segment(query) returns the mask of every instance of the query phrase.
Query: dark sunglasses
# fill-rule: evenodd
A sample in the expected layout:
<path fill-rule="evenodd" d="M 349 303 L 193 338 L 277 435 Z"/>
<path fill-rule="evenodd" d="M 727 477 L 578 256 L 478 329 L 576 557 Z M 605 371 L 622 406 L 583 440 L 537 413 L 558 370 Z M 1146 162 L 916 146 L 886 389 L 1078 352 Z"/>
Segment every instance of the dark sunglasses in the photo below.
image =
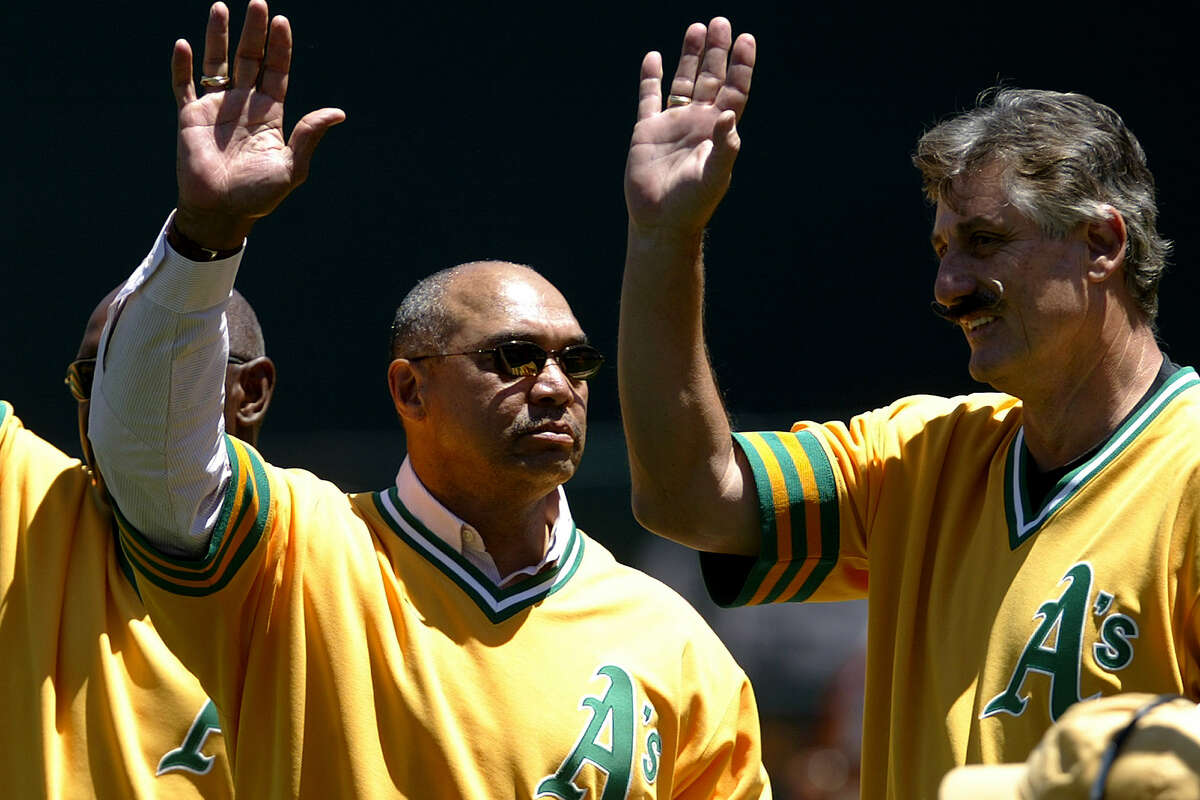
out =
<path fill-rule="evenodd" d="M 77 359 L 69 364 L 64 381 L 74 399 L 79 402 L 89 401 L 92 390 L 96 361 L 96 357 Z M 244 364 L 248 360 L 239 356 L 230 355 L 227 360 L 229 364 Z"/>
<path fill-rule="evenodd" d="M 414 362 L 426 359 L 485 354 L 490 355 L 498 372 L 511 377 L 535 376 L 541 372 L 549 358 L 553 357 L 567 376 L 574 380 L 585 380 L 596 374 L 604 363 L 604 357 L 596 348 L 586 344 L 573 344 L 559 350 L 547 351 L 534 342 L 515 340 L 498 344 L 494 347 L 457 353 L 435 354 L 412 357 L 407 359 Z"/>

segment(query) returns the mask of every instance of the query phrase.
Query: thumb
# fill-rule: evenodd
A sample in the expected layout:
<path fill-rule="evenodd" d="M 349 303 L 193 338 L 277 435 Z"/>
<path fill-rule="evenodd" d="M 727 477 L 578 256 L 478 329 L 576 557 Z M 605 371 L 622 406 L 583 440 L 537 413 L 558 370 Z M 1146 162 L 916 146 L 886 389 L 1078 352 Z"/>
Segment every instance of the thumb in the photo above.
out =
<path fill-rule="evenodd" d="M 307 177 L 312 156 L 318 144 L 329 129 L 345 120 L 345 112 L 336 108 L 323 108 L 309 113 L 299 120 L 293 130 L 288 142 L 293 158 L 293 180 L 296 185 L 304 181 Z"/>
<path fill-rule="evenodd" d="M 721 113 L 714 125 L 713 136 L 713 147 L 705 166 L 706 178 L 714 179 L 721 175 L 722 182 L 727 183 L 732 172 L 732 167 L 740 149 L 740 138 L 736 129 L 736 113 L 730 109 Z"/>

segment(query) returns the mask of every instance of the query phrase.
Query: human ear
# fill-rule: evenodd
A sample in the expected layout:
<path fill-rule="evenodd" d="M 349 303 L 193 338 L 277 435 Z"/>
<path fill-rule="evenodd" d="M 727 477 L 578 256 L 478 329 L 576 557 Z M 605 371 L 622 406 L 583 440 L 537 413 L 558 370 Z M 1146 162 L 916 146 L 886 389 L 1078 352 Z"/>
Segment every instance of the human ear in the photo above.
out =
<path fill-rule="evenodd" d="M 1100 210 L 1104 217 L 1102 221 L 1085 223 L 1085 232 L 1089 260 L 1087 274 L 1088 280 L 1094 283 L 1099 283 L 1109 278 L 1123 263 L 1125 257 L 1127 242 L 1127 231 L 1123 217 L 1119 211 L 1106 203 Z"/>
<path fill-rule="evenodd" d="M 256 445 L 259 430 L 272 397 L 276 378 L 275 365 L 267 356 L 262 356 L 240 364 L 229 364 L 226 371 L 224 417 L 227 432 L 252 445 Z"/>
<path fill-rule="evenodd" d="M 388 384 L 394 407 L 401 419 L 416 421 L 424 418 L 426 411 L 424 400 L 424 376 L 409 359 L 397 358 L 390 363 L 388 370 Z"/>
<path fill-rule="evenodd" d="M 276 378 L 276 368 L 270 357 L 262 356 L 237 366 L 237 384 L 241 391 L 235 411 L 239 426 L 256 427 L 260 425 L 272 399 Z"/>

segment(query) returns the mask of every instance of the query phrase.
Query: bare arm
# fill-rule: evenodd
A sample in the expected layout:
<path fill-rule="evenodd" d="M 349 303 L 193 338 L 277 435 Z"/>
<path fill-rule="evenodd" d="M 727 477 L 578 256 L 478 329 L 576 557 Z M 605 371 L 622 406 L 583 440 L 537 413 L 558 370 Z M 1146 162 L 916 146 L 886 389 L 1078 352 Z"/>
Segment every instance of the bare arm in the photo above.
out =
<path fill-rule="evenodd" d="M 230 470 L 224 444 L 222 410 L 227 344 L 223 314 L 241 253 L 206 263 L 183 259 L 165 242 L 166 232 L 116 298 L 102 341 L 91 408 L 90 438 L 110 492 L 124 516 L 162 550 L 194 556 L 205 552 Z M 172 58 L 172 83 L 178 106 L 178 206 L 172 221 L 171 241 L 214 251 L 239 249 L 256 220 L 268 214 L 306 177 L 312 153 L 324 132 L 345 117 L 339 109 L 320 109 L 300 119 L 286 143 L 283 137 L 283 113 L 292 49 L 291 25 L 282 17 L 269 18 L 265 0 L 251 0 L 235 57 L 230 83 L 198 97 L 193 81 L 191 48 L 185 40 L 176 41 Z M 206 75 L 227 74 L 229 10 L 218 1 L 209 12 L 204 65 Z"/>
<path fill-rule="evenodd" d="M 691 103 L 662 109 L 662 56 L 652 51 L 642 61 L 638 111 L 625 174 L 625 192 L 629 215 L 628 245 L 622 292 L 619 340 L 619 388 L 632 474 L 634 513 L 647 528 L 691 547 L 718 552 L 754 554 L 759 542 L 757 501 L 747 463 L 732 442 L 730 426 L 709 364 L 703 331 L 703 230 L 728 187 L 740 142 L 735 126 L 747 100 L 755 57 L 755 39 L 744 33 L 733 43 L 729 22 L 717 17 L 707 27 L 696 22 L 686 32 L 681 59 L 669 91 L 671 106 L 688 97 Z"/>

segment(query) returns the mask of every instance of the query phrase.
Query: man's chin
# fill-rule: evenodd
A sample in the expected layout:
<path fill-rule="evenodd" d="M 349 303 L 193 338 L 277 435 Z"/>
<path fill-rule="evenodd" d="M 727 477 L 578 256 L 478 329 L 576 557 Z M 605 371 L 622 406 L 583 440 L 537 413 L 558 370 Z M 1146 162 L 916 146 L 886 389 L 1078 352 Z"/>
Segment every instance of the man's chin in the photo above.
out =
<path fill-rule="evenodd" d="M 553 448 L 524 452 L 519 457 L 523 469 L 532 476 L 537 476 L 556 485 L 563 483 L 570 479 L 576 471 L 581 453 L 566 449 Z"/>
<path fill-rule="evenodd" d="M 1005 388 L 1011 384 L 1010 375 L 1012 371 L 1009 364 L 1004 360 L 988 354 L 973 352 L 969 361 L 968 370 L 970 377 L 977 382 L 989 385 L 995 390 L 1003 392 L 1011 392 L 1011 388 Z"/>

